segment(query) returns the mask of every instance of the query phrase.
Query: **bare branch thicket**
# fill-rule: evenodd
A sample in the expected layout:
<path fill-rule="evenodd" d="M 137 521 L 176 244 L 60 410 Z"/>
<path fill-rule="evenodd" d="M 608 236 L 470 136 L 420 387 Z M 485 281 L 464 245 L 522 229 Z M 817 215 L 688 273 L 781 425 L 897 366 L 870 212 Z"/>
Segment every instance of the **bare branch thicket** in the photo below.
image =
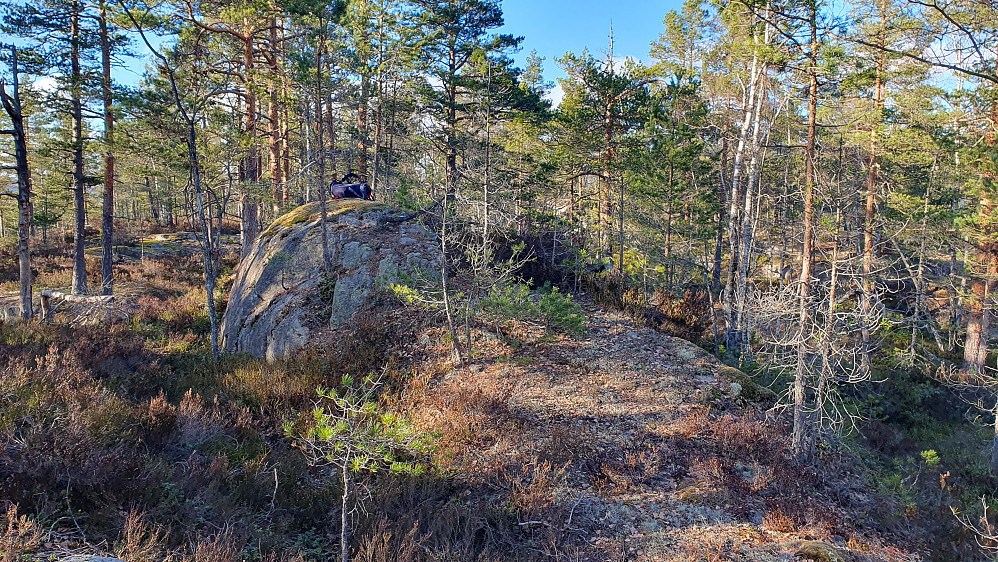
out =
<path fill-rule="evenodd" d="M 862 325 L 880 326 L 888 314 L 879 295 L 875 295 L 870 314 L 865 317 L 859 308 L 851 305 L 861 287 L 859 257 L 838 262 L 836 301 L 830 312 L 827 298 L 831 291 L 831 279 L 813 281 L 814 296 L 809 305 L 812 309 L 807 325 L 800 325 L 799 290 L 795 283 L 763 290 L 752 290 L 750 310 L 754 311 L 752 322 L 761 343 L 757 358 L 765 370 L 795 375 L 800 363 L 799 358 L 802 350 L 806 359 L 803 364 L 807 392 L 805 410 L 821 440 L 833 441 L 843 432 L 852 429 L 858 421 L 855 413 L 842 406 L 840 387 L 870 380 L 870 372 L 861 368 L 862 343 L 859 330 Z M 777 409 L 792 408 L 792 387 L 781 391 Z"/>

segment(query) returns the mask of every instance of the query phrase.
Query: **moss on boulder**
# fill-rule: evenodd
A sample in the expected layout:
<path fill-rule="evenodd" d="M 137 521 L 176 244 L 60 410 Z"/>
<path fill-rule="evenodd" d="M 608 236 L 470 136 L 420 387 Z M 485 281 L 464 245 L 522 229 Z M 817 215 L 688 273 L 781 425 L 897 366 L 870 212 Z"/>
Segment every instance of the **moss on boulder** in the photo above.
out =
<path fill-rule="evenodd" d="M 798 557 L 819 562 L 850 562 L 852 558 L 831 545 L 820 541 L 807 541 L 802 543 L 795 553 Z"/>
<path fill-rule="evenodd" d="M 739 385 L 740 389 L 740 395 L 749 401 L 772 402 L 776 400 L 778 395 L 769 388 L 756 384 L 751 376 L 736 368 L 722 364 L 718 366 L 718 379 L 726 381 L 729 383 Z"/>

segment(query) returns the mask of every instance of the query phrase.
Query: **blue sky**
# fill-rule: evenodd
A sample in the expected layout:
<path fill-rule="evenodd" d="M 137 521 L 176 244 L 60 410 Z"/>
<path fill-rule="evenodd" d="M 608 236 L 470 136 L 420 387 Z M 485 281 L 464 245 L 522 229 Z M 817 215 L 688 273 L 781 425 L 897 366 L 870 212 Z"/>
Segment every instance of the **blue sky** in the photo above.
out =
<path fill-rule="evenodd" d="M 520 52 L 513 54 L 520 67 L 533 48 L 544 58 L 544 78 L 551 81 L 564 76 L 554 59 L 570 51 L 578 53 L 587 47 L 597 58 L 604 58 L 607 49 L 611 22 L 614 30 L 614 53 L 616 58 L 630 57 L 646 61 L 651 43 L 663 29 L 663 19 L 668 11 L 681 9 L 682 0 L 618 0 L 612 1 L 589 0 L 504 0 L 502 4 L 506 25 L 498 31 L 524 37 Z M 116 81 L 130 85 L 136 84 L 143 70 L 144 61 L 130 58 L 127 62 L 129 68 L 116 68 Z M 136 37 L 133 47 L 138 54 L 147 55 L 147 50 Z M 552 97 L 560 102 L 559 92 L 554 92 Z"/>
<path fill-rule="evenodd" d="M 586 47 L 598 58 L 605 57 L 612 20 L 615 57 L 632 57 L 639 60 L 647 61 L 650 43 L 658 38 L 664 27 L 662 22 L 669 10 L 681 10 L 682 0 L 504 0 L 502 6 L 506 24 L 500 31 L 524 37 L 521 51 L 514 56 L 521 68 L 531 49 L 535 49 L 544 59 L 544 79 L 552 81 L 564 75 L 554 60 L 569 51 L 579 53 Z"/>

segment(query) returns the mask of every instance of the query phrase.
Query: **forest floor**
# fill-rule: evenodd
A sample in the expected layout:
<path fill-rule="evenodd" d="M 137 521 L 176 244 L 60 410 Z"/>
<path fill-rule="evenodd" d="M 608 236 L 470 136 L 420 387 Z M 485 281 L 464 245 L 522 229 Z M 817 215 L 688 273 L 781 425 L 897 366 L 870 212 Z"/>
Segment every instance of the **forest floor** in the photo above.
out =
<path fill-rule="evenodd" d="M 514 348 L 498 339 L 488 338 L 477 347 L 470 367 L 450 371 L 427 389 L 425 402 L 417 411 L 428 428 L 442 434 L 450 470 L 472 490 L 493 478 L 494 467 L 519 467 L 509 502 L 520 508 L 517 524 L 551 537 L 552 529 L 580 540 L 538 541 L 548 555 L 597 560 L 918 560 L 918 554 L 897 546 L 879 532 L 873 518 L 878 500 L 852 471 L 825 459 L 817 470 L 797 470 L 786 458 L 785 430 L 764 405 L 747 398 L 770 393 L 719 377 L 719 364 L 712 356 L 686 341 L 639 327 L 625 314 L 586 305 L 586 334 L 579 338 L 534 335 L 533 342 Z M 474 430 L 468 437 L 494 436 L 491 441 L 461 442 L 462 428 L 448 426 L 455 408 Z M 492 402 L 490 421 L 474 407 L 484 393 Z M 442 343 L 435 348 L 444 361 L 448 346 Z M 439 328 L 431 342 L 446 339 Z M 411 353 L 421 352 L 416 341 Z"/>
<path fill-rule="evenodd" d="M 275 364 L 229 355 L 215 365 L 205 350 L 206 329 L 198 256 L 182 252 L 123 262 L 115 272 L 129 319 L 101 329 L 73 325 L 65 312 L 52 324 L 0 324 L 0 503 L 20 508 L 0 515 L 0 548 L 18 549 L 38 560 L 71 553 L 115 555 L 130 561 L 327 560 L 336 550 L 340 485 L 324 468 L 308 466 L 281 426 L 311 410 L 316 387 L 337 388 L 344 375 L 385 371 L 390 382 L 381 406 L 411 419 L 434 440 L 429 475 L 410 478 L 372 476 L 363 509 L 353 515 L 355 558 L 361 560 L 737 560 L 741 561 L 974 559 L 971 555 L 933 553 L 932 538 L 895 496 L 882 494 L 855 456 L 823 450 L 814 468 L 798 468 L 788 458 L 786 417 L 773 408 L 775 395 L 689 342 L 638 325 L 629 315 L 582 300 L 586 329 L 577 336 L 551 334 L 538 325 L 516 321 L 473 327 L 468 366 L 454 366 L 448 334 L 437 312 L 384 302 L 328 341 L 316 342 L 313 350 Z M 57 255 L 39 260 L 41 286 L 64 286 L 70 271 L 68 260 Z M 936 502 L 945 522 L 939 529 L 954 529 L 952 517 L 940 498 Z M 16 287 L 9 278 L 2 287 L 8 297 Z"/>

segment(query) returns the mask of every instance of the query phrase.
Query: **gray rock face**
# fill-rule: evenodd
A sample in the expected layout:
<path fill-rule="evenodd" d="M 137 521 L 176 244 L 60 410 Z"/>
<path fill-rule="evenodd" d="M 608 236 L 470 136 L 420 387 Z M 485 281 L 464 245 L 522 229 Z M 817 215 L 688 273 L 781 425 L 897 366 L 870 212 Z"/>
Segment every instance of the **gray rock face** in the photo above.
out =
<path fill-rule="evenodd" d="M 332 302 L 332 310 L 330 320 L 330 327 L 334 329 L 340 327 L 356 313 L 373 286 L 373 277 L 362 271 L 357 271 L 348 275 L 339 278 L 336 282 Z"/>
<path fill-rule="evenodd" d="M 355 269 L 359 264 L 371 256 L 371 248 L 366 244 L 362 244 L 359 242 L 353 241 L 345 244 L 342 248 L 340 253 L 341 259 L 341 264 L 344 269 L 349 270 Z"/>
<path fill-rule="evenodd" d="M 389 209 L 381 203 L 356 200 L 342 200 L 328 203 L 329 214 L 327 228 L 329 258 L 335 260 L 328 280 L 324 274 L 318 203 L 312 203 L 294 210 L 276 220 L 256 241 L 237 269 L 221 326 L 221 345 L 229 352 L 244 352 L 273 361 L 307 345 L 315 329 L 339 329 L 368 303 L 368 299 L 375 286 L 388 286 L 418 268 L 425 268 L 436 262 L 437 245 L 431 232 L 417 225 L 387 223 L 381 220 Z M 324 317 L 325 311 L 331 308 L 331 315 Z"/>
<path fill-rule="evenodd" d="M 387 286 L 398 282 L 399 278 L 399 268 L 395 255 L 388 255 L 379 262 L 378 271 L 378 282 Z"/>

